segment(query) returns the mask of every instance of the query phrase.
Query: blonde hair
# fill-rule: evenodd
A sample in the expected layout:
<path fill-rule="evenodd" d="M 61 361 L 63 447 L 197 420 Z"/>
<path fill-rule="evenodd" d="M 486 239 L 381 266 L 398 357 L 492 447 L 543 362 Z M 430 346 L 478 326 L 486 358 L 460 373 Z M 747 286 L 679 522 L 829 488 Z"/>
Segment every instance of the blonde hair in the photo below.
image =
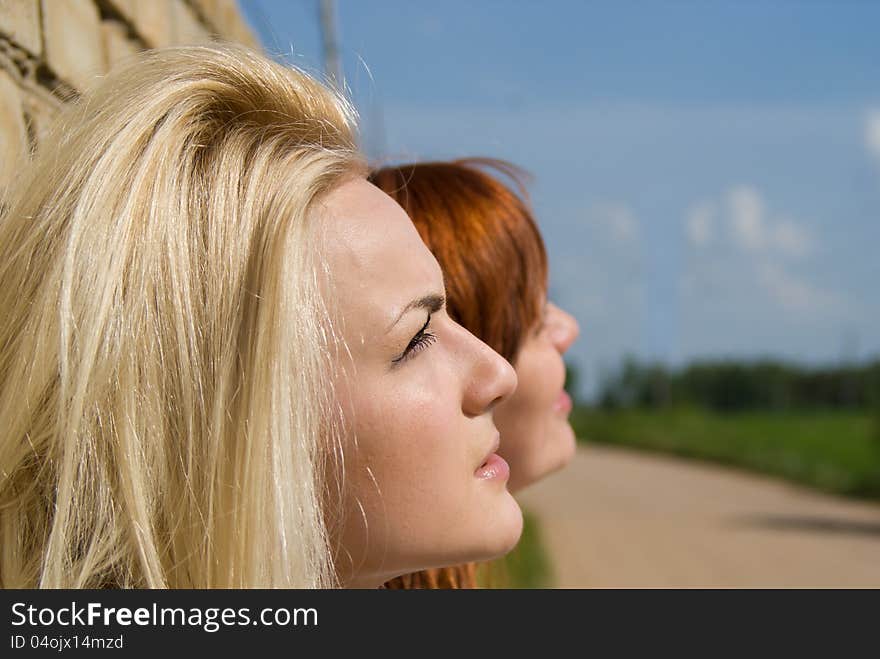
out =
<path fill-rule="evenodd" d="M 152 51 L 110 75 L 78 103 L 19 180 L 0 225 L 0 577 L 1 587 L 328 587 L 336 584 L 328 530 L 321 510 L 330 484 L 324 480 L 325 461 L 337 455 L 339 435 L 334 435 L 328 303 L 322 297 L 318 203 L 322 195 L 363 169 L 355 144 L 353 111 L 344 100 L 306 75 L 239 47 L 213 45 Z"/>

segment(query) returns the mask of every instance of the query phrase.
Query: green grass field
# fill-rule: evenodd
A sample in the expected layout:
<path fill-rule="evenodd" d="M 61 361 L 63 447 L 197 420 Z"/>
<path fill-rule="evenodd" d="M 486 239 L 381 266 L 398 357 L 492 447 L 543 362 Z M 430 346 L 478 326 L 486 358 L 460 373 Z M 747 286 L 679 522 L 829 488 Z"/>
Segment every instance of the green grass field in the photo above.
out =
<path fill-rule="evenodd" d="M 577 434 L 582 441 L 612 444 L 671 453 L 682 456 L 710 460 L 778 476 L 834 493 L 880 500 L 880 429 L 876 415 L 858 411 L 750 412 L 725 414 L 693 409 L 599 411 L 580 407 L 574 410 L 571 420 Z"/>

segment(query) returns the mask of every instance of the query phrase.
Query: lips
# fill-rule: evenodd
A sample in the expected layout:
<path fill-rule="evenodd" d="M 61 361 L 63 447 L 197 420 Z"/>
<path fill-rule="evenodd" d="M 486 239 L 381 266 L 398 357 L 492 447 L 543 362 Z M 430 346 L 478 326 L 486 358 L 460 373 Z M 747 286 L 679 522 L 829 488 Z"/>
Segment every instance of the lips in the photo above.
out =
<path fill-rule="evenodd" d="M 553 408 L 554 412 L 567 415 L 572 410 L 573 404 L 571 398 L 567 392 L 563 389 L 554 403 Z"/>
<path fill-rule="evenodd" d="M 500 445 L 500 435 L 496 435 L 494 442 L 489 452 L 474 472 L 475 477 L 484 480 L 507 480 L 509 477 L 509 466 L 506 461 L 496 453 Z"/>
<path fill-rule="evenodd" d="M 496 453 L 492 453 L 487 459 L 475 472 L 475 476 L 482 480 L 498 480 L 505 481 L 509 478 L 510 472 L 508 463 Z"/>

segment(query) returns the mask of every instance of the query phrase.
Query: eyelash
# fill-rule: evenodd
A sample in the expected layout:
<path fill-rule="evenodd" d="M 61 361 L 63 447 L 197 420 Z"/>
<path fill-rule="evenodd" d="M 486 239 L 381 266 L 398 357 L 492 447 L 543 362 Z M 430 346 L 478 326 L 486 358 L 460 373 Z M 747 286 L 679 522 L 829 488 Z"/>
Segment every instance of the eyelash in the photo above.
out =
<path fill-rule="evenodd" d="M 402 354 L 391 361 L 396 365 L 407 360 L 436 341 L 436 335 L 426 331 L 431 319 L 431 315 L 429 315 L 424 325 L 410 342 Z"/>

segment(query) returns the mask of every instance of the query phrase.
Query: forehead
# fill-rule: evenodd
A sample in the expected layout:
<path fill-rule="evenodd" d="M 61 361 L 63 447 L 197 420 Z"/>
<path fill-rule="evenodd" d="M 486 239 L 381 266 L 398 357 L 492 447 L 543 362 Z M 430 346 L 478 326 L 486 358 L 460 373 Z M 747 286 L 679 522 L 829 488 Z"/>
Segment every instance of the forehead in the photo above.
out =
<path fill-rule="evenodd" d="M 419 236 L 412 222 L 400 206 L 384 193 L 364 179 L 356 179 L 345 183 L 329 194 L 324 202 L 325 237 L 330 275 L 346 324 L 383 323 L 382 331 L 396 318 L 402 308 L 412 300 L 430 293 L 443 293 L 442 275 L 438 264 Z"/>

